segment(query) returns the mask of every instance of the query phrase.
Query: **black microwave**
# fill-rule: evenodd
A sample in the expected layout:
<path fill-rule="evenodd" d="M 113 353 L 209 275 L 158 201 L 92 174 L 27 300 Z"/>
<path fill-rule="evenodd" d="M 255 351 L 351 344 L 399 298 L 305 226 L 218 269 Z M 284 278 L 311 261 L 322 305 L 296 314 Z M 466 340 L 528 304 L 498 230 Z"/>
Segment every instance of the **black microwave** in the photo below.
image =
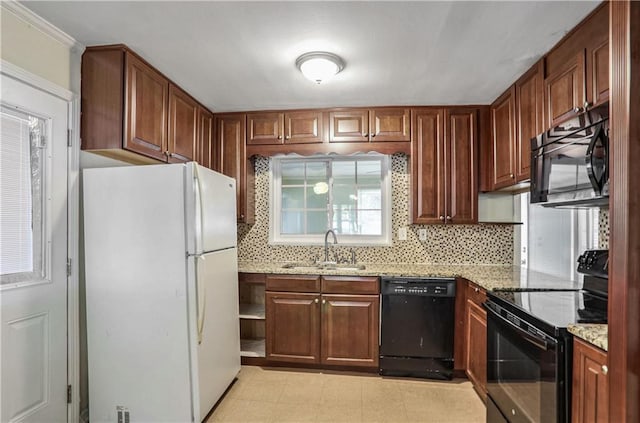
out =
<path fill-rule="evenodd" d="M 592 109 L 588 110 L 561 124 L 531 139 L 531 167 L 530 202 L 552 207 L 586 207 L 608 205 L 609 189 L 609 106 L 607 103 Z"/>

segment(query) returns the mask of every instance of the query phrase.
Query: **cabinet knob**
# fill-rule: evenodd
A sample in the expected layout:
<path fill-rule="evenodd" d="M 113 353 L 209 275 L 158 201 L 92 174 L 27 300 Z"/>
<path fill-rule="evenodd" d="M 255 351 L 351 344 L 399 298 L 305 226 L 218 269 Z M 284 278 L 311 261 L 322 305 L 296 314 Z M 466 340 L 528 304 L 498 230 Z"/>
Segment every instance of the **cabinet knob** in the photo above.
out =
<path fill-rule="evenodd" d="M 281 134 L 280 136 L 279 134 L 277 137 L 278 140 L 281 140 L 282 138 Z"/>
<path fill-rule="evenodd" d="M 286 137 L 285 135 L 285 139 L 288 140 L 291 138 L 288 134 Z"/>
<path fill-rule="evenodd" d="M 590 106 L 591 108 L 592 103 L 587 101 L 585 101 L 583 108 L 586 111 Z"/>
<path fill-rule="evenodd" d="M 324 298 L 322 301 L 322 304 L 326 304 L 326 300 Z"/>
<path fill-rule="evenodd" d="M 376 136 L 375 132 L 374 134 L 373 132 L 371 135 L 372 138 Z"/>
<path fill-rule="evenodd" d="M 170 156 L 170 154 L 168 150 L 166 152 L 165 150 L 163 154 L 168 157 Z"/>
<path fill-rule="evenodd" d="M 601 370 L 603 375 L 607 375 L 608 373 L 608 369 L 607 365 L 602 365 Z"/>
<path fill-rule="evenodd" d="M 445 219 L 443 215 L 440 215 L 439 218 L 441 221 L 445 221 L 443 220 Z"/>
<path fill-rule="evenodd" d="M 318 299 L 317 297 L 314 301 L 316 304 L 320 301 Z"/>
<path fill-rule="evenodd" d="M 514 178 L 514 174 L 512 172 L 510 175 L 510 178 L 514 179 L 512 178 Z"/>
<path fill-rule="evenodd" d="M 575 107 L 573 110 L 575 114 L 582 112 L 584 109 L 581 107 Z"/>
<path fill-rule="evenodd" d="M 474 290 L 474 292 L 478 293 L 479 292 L 479 288 L 477 287 L 475 287 Z"/>
<path fill-rule="evenodd" d="M 363 133 L 362 136 L 364 137 L 368 137 L 369 134 L 367 133 Z"/>
<path fill-rule="evenodd" d="M 447 215 L 446 218 L 446 220 L 450 221 L 451 220 L 452 220 L 451 216 Z"/>

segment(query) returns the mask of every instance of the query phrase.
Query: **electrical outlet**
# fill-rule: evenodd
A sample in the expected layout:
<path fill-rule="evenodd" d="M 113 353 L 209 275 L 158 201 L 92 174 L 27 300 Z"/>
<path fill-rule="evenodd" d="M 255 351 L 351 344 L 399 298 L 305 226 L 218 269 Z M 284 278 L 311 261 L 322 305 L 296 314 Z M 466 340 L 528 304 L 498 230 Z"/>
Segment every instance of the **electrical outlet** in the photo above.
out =
<path fill-rule="evenodd" d="M 418 232 L 419 240 L 422 241 L 426 241 L 427 239 L 427 230 L 425 229 L 419 229 Z"/>
<path fill-rule="evenodd" d="M 406 227 L 402 227 L 398 229 L 398 240 L 405 241 L 407 240 L 407 229 Z"/>

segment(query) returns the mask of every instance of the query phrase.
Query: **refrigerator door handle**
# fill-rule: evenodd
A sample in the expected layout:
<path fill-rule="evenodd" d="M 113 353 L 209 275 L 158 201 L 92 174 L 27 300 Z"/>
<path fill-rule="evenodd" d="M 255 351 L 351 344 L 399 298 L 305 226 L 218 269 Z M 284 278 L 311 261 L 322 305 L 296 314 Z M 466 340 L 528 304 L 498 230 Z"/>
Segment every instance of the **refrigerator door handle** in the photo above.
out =
<path fill-rule="evenodd" d="M 205 257 L 202 255 L 196 255 L 196 302 L 197 324 L 197 334 L 198 344 L 202 344 L 202 339 L 204 327 L 205 318 L 206 314 L 206 284 L 203 284 L 201 280 L 201 272 L 198 270 L 199 266 L 199 260 L 205 260 Z"/>
<path fill-rule="evenodd" d="M 194 188 L 196 192 L 197 203 L 198 211 L 198 215 L 196 221 L 196 228 L 195 241 L 196 253 L 200 254 L 203 252 L 204 232 L 204 209 L 202 195 L 202 189 L 200 177 L 198 171 L 198 165 L 194 163 L 194 175 L 195 179 Z"/>

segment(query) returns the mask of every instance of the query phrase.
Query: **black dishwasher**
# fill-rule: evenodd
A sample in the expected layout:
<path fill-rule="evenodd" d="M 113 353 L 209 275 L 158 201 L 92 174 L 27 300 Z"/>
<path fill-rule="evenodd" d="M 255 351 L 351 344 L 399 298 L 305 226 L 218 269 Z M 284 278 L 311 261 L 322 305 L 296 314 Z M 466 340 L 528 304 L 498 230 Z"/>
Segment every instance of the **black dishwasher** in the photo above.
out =
<path fill-rule="evenodd" d="M 453 361 L 455 309 L 455 279 L 447 278 L 420 278 L 384 277 L 381 281 L 381 295 L 380 374 L 392 376 L 408 376 L 439 379 L 451 379 L 453 371 Z"/>

